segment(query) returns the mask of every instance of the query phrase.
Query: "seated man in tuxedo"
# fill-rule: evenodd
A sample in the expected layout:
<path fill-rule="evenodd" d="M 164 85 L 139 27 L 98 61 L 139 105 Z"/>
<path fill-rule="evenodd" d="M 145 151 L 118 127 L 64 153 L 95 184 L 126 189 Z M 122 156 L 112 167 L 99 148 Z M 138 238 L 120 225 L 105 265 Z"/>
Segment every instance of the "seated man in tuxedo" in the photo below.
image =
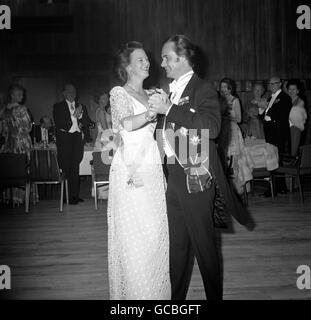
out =
<path fill-rule="evenodd" d="M 83 201 L 79 196 L 79 166 L 81 161 L 82 161 L 84 149 L 84 137 L 90 125 L 90 119 L 88 116 L 86 107 L 84 106 L 76 100 L 76 88 L 71 84 L 66 84 L 63 91 L 64 101 L 57 103 L 53 106 L 53 113 L 56 132 L 56 143 L 59 166 L 65 173 L 68 180 L 69 202 L 71 204 L 77 204 Z"/>
<path fill-rule="evenodd" d="M 54 133 L 55 129 L 53 125 L 52 127 L 52 122 L 50 118 L 48 116 L 44 116 L 40 118 L 40 124 L 34 126 L 31 132 L 32 141 L 37 142 L 35 143 L 42 142 L 46 142 L 47 144 L 53 141 L 54 141 L 55 135 Z"/>

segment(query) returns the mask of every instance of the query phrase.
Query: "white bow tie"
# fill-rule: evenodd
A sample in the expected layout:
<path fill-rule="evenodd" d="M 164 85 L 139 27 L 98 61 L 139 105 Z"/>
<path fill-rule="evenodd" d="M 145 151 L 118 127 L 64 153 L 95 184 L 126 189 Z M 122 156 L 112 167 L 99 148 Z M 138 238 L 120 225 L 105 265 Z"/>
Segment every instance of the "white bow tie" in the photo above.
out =
<path fill-rule="evenodd" d="M 176 80 L 174 80 L 170 83 L 169 84 L 169 91 L 173 93 L 177 91 L 179 87 L 179 86 Z"/>

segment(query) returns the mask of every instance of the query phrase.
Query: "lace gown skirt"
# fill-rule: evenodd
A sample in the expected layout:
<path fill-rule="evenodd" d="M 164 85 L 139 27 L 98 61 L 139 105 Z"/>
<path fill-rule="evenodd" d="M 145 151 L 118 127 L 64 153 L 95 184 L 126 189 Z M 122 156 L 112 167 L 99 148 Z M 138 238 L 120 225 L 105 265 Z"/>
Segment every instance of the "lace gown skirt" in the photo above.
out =
<path fill-rule="evenodd" d="M 114 157 L 110 173 L 110 182 L 108 204 L 108 256 L 110 299 L 171 299 L 169 275 L 169 248 L 168 227 L 166 211 L 164 177 L 155 140 L 152 149 L 158 159 L 157 164 L 147 161 L 137 170 L 143 179 L 144 186 L 129 191 L 126 186 L 128 175 L 127 168 L 121 156 L 121 150 L 117 151 Z"/>

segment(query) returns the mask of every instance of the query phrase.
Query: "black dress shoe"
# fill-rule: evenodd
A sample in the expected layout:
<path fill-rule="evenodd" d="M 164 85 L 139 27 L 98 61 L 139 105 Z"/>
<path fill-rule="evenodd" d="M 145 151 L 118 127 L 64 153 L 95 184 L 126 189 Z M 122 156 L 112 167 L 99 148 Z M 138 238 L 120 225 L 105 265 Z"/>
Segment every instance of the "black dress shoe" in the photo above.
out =
<path fill-rule="evenodd" d="M 288 190 L 284 189 L 277 192 L 278 193 L 283 194 L 287 194 Z"/>
<path fill-rule="evenodd" d="M 78 204 L 78 203 L 77 199 L 73 198 L 69 199 L 69 204 L 74 205 Z"/>
<path fill-rule="evenodd" d="M 79 202 L 84 202 L 84 200 L 83 199 L 79 197 L 75 197 L 74 199 Z"/>

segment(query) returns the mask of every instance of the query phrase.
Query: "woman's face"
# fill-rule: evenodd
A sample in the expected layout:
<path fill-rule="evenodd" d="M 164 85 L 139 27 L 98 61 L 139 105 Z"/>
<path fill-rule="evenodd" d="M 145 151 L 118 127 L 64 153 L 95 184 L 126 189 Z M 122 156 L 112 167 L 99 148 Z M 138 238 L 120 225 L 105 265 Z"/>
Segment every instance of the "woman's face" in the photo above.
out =
<path fill-rule="evenodd" d="M 232 91 L 228 89 L 228 87 L 227 83 L 222 82 L 220 86 L 220 89 L 221 95 L 226 96 L 230 94 L 231 92 Z"/>
<path fill-rule="evenodd" d="M 291 97 L 296 97 L 298 95 L 299 91 L 300 90 L 298 90 L 296 85 L 290 85 L 288 89 L 288 92 Z"/>
<path fill-rule="evenodd" d="M 12 103 L 21 103 L 23 99 L 23 91 L 19 89 L 14 90 L 11 94 L 11 97 Z"/>
<path fill-rule="evenodd" d="M 138 77 L 144 79 L 148 77 L 149 75 L 149 71 L 150 63 L 148 58 L 144 50 L 142 49 L 135 49 L 131 54 L 130 59 L 130 63 L 127 67 L 126 69 L 129 75 L 129 78 L 134 77 L 132 76 Z"/>
<path fill-rule="evenodd" d="M 254 97 L 257 98 L 261 98 L 263 94 L 264 91 L 262 86 L 260 85 L 255 85 L 253 91 Z"/>
<path fill-rule="evenodd" d="M 99 105 L 103 107 L 105 107 L 107 105 L 108 101 L 108 95 L 106 94 L 102 94 L 99 99 Z"/>

